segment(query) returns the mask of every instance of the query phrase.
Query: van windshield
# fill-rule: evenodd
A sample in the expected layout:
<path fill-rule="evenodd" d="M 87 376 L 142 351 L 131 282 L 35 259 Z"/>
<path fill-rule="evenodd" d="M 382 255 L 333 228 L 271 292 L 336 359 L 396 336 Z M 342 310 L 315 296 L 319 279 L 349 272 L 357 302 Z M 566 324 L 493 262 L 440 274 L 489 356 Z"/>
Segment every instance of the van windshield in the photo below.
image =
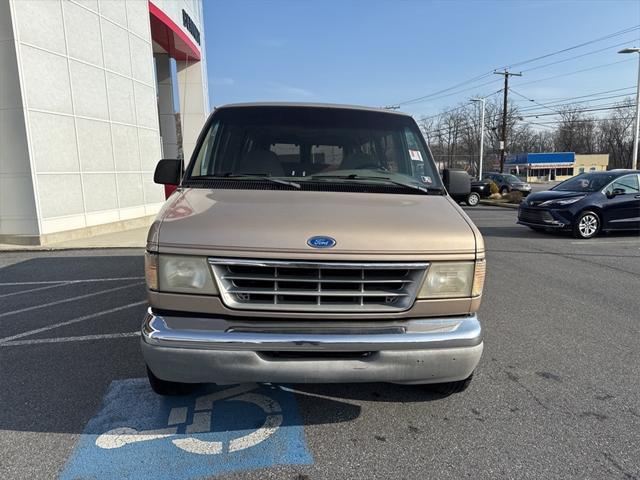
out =
<path fill-rule="evenodd" d="M 302 182 L 376 183 L 385 182 L 425 189 L 442 189 L 442 185 L 425 143 L 413 119 L 407 116 L 382 112 L 326 107 L 249 106 L 222 108 L 214 114 L 195 158 L 187 170 L 185 181 L 216 178 L 233 179 L 253 177 L 298 184 Z"/>

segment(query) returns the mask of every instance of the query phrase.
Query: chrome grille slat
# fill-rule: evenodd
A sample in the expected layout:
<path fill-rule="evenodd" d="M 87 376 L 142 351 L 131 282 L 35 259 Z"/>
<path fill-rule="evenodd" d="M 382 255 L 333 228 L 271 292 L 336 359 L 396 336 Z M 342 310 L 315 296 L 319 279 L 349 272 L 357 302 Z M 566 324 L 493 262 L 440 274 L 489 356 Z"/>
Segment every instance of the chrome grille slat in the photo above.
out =
<path fill-rule="evenodd" d="M 354 296 L 352 291 L 330 290 L 290 290 L 276 289 L 272 290 L 268 289 L 251 289 L 232 287 L 227 290 L 228 293 L 235 294 L 268 294 L 275 293 L 282 296 L 289 295 L 307 296 L 311 295 L 318 296 Z M 355 295 L 355 296 L 374 297 L 384 296 L 395 297 L 402 297 L 409 296 L 409 293 L 399 293 L 395 291 L 384 291 L 362 290 Z"/>
<path fill-rule="evenodd" d="M 402 311 L 410 308 L 424 279 L 429 264 L 422 262 L 361 262 L 320 262 L 218 258 L 208 258 L 223 301 L 228 307 L 236 309 L 326 312 L 362 312 Z"/>
<path fill-rule="evenodd" d="M 254 280 L 275 281 L 277 277 L 277 281 L 293 281 L 309 283 L 317 283 L 321 280 L 324 283 L 362 283 L 362 277 L 355 278 L 337 278 L 323 277 L 322 279 L 318 278 L 304 278 L 289 276 L 278 276 L 278 277 L 267 275 L 254 275 L 256 276 L 247 275 L 225 274 L 222 278 L 226 280 Z M 414 281 L 409 279 L 400 279 L 388 277 L 386 278 L 367 279 L 365 283 L 410 283 Z"/>

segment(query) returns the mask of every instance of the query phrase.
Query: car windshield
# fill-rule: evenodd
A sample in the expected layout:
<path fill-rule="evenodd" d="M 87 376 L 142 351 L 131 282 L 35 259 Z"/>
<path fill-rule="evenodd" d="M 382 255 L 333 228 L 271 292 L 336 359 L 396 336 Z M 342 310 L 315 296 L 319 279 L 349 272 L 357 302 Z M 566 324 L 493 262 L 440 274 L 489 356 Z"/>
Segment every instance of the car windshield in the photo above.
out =
<path fill-rule="evenodd" d="M 509 183 L 522 183 L 522 180 L 514 175 L 506 174 L 508 175 L 504 175 L 504 179 Z"/>
<path fill-rule="evenodd" d="M 257 106 L 223 108 L 215 113 L 194 160 L 187 170 L 186 181 L 202 178 L 246 179 L 263 180 L 273 185 L 276 181 L 298 187 L 302 182 L 385 183 L 423 189 L 442 189 L 442 184 L 425 143 L 413 119 L 407 116 L 383 112 L 327 107 Z"/>
<path fill-rule="evenodd" d="M 552 190 L 559 191 L 591 192 L 593 192 L 601 189 L 617 177 L 613 174 L 593 174 L 585 173 L 569 179 L 555 186 Z"/>

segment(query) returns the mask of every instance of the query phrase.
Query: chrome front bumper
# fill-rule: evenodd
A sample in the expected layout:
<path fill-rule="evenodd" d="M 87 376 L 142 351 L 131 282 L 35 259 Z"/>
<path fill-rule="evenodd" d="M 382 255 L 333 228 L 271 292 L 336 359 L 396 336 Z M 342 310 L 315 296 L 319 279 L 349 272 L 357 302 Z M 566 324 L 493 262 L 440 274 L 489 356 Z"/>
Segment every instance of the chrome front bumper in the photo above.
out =
<path fill-rule="evenodd" d="M 360 382 L 433 383 L 465 379 L 472 373 L 480 359 L 483 347 L 481 328 L 476 316 L 413 319 L 382 326 L 378 321 L 352 323 L 346 322 L 318 322 L 311 326 L 309 321 L 297 329 L 281 321 L 277 327 L 270 322 L 259 321 L 236 324 L 219 319 L 156 315 L 150 308 L 142 325 L 142 351 L 147 364 L 156 376 L 165 380 L 192 383 L 217 383 L 222 384 L 248 382 L 327 383 Z"/>

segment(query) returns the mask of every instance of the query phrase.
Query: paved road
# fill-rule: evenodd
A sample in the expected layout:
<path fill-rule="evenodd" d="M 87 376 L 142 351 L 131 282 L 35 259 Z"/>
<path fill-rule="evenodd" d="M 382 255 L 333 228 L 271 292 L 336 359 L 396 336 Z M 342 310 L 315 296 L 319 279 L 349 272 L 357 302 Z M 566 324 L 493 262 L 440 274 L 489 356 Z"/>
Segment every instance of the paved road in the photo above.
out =
<path fill-rule="evenodd" d="M 482 206 L 468 211 L 484 234 L 488 250 L 489 271 L 481 313 L 486 333 L 485 352 L 473 383 L 465 393 L 447 398 L 432 397 L 421 388 L 380 384 L 350 385 L 268 386 L 258 389 L 278 405 L 265 407 L 282 411 L 278 432 L 261 430 L 268 438 L 257 446 L 213 455 L 185 453 L 164 437 L 110 448 L 96 447 L 97 433 L 144 418 L 152 424 L 158 411 L 179 418 L 180 405 L 156 399 L 141 380 L 144 374 L 136 333 L 144 308 L 141 250 L 2 253 L 0 261 L 0 479 L 37 479 L 82 477 L 82 469 L 100 468 L 98 478 L 145 478 L 144 462 L 150 459 L 167 472 L 176 467 L 180 475 L 158 474 L 154 478 L 199 478 L 206 472 L 218 472 L 218 478 L 238 479 L 415 478 L 640 478 L 640 348 L 639 308 L 640 238 L 629 235 L 610 235 L 582 242 L 568 236 L 539 234 L 514 224 L 514 210 Z M 217 403 L 220 435 L 255 430 L 261 422 L 250 418 L 263 416 L 258 396 Z"/>

